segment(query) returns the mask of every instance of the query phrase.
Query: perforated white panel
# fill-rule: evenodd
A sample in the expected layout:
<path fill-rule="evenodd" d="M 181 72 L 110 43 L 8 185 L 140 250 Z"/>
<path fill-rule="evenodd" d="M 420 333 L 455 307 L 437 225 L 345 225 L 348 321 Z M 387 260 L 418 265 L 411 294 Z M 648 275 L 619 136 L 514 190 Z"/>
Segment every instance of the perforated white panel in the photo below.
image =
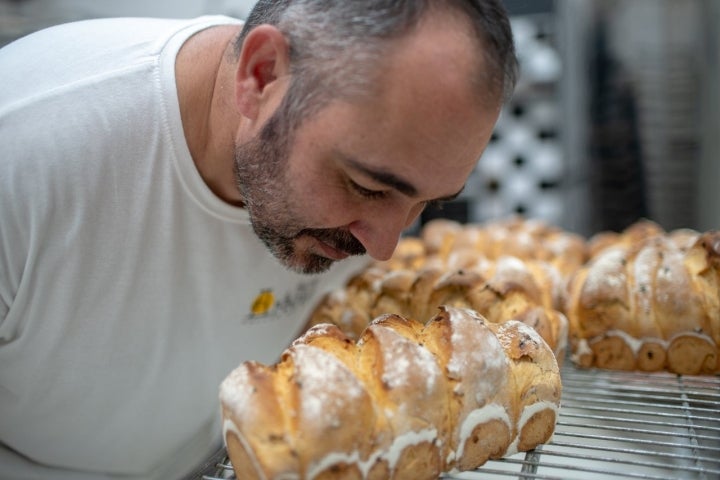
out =
<path fill-rule="evenodd" d="M 564 208 L 563 183 L 566 167 L 561 140 L 561 119 L 558 88 L 562 68 L 560 56 L 554 44 L 553 16 L 542 14 L 512 19 L 521 76 L 514 97 L 503 110 L 492 139 L 469 182 L 466 198 L 470 201 L 469 221 L 480 222 L 516 213 L 558 224 L 562 221 Z"/>

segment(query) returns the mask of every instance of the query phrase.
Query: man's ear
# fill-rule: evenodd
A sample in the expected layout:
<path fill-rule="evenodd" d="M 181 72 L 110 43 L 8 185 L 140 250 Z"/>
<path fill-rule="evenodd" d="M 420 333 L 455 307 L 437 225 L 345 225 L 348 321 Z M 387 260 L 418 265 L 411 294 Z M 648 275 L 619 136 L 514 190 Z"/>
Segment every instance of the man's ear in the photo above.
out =
<path fill-rule="evenodd" d="M 236 104 L 240 114 L 248 118 L 253 119 L 257 118 L 261 106 L 268 98 L 273 89 L 271 87 L 275 81 L 289 73 L 289 46 L 283 34 L 276 28 L 270 25 L 260 25 L 249 32 L 243 42 L 236 71 L 235 86 Z"/>

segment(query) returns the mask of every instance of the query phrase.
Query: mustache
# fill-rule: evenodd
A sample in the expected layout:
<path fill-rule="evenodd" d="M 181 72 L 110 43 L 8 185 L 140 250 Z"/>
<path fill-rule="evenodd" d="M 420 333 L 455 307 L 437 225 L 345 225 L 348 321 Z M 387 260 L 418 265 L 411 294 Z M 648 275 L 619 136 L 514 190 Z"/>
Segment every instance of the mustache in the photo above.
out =
<path fill-rule="evenodd" d="M 365 247 L 350 233 L 344 230 L 334 229 L 303 229 L 297 236 L 307 235 L 326 243 L 337 249 L 342 251 L 350 255 L 364 255 L 366 251 Z"/>

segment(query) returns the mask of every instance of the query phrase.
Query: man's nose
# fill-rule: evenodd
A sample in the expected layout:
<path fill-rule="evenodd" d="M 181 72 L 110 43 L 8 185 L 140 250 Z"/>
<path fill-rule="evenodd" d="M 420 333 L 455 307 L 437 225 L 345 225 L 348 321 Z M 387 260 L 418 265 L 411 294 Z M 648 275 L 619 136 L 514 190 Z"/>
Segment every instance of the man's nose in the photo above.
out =
<path fill-rule="evenodd" d="M 370 256 L 375 259 L 381 261 L 388 260 L 392 255 L 397 245 L 402 232 L 411 225 L 423 209 L 413 208 L 409 210 L 387 207 L 382 209 L 378 208 L 371 212 L 363 219 L 351 223 L 349 227 L 350 231 L 363 245 Z"/>

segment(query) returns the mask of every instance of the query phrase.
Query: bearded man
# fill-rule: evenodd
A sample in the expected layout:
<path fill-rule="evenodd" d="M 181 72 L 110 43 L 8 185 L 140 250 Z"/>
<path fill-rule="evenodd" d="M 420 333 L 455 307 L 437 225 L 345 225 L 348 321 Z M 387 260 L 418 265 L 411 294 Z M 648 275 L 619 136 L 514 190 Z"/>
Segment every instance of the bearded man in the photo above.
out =
<path fill-rule="evenodd" d="M 371 258 L 389 259 L 401 234 L 429 203 L 455 198 L 460 192 L 488 142 L 499 112 L 515 84 L 516 60 L 507 16 L 498 0 L 347 1 L 343 0 L 260 0 L 245 23 L 226 17 L 204 17 L 190 20 L 102 19 L 60 25 L 30 35 L 0 49 L 0 404 L 0 478 L 97 479 L 181 478 L 219 447 L 221 440 L 217 388 L 224 376 L 243 360 L 272 361 L 300 332 L 317 300 Z"/>

